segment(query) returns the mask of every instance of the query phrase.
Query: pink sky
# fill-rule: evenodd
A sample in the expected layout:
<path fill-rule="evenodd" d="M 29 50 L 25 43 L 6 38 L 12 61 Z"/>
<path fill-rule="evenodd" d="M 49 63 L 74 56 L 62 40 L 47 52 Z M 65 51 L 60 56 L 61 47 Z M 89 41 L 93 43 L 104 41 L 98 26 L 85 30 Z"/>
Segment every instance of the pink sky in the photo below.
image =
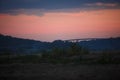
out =
<path fill-rule="evenodd" d="M 25 38 L 38 40 L 47 41 L 52 41 L 58 39 L 67 39 L 80 38 L 84 38 L 108 37 L 116 37 L 120 36 L 120 9 L 102 9 L 100 10 L 96 10 L 72 12 L 47 12 L 43 14 L 45 15 L 40 16 L 36 15 L 18 14 L 18 15 L 0 14 L 0 33 L 3 34 L 10 35 L 12 36 Z"/>

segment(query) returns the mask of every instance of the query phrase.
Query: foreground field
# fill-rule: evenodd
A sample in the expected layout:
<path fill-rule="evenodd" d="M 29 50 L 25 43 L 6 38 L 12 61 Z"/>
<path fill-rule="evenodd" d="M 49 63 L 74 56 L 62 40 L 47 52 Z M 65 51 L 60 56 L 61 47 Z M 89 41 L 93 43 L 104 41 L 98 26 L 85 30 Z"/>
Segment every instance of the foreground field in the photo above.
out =
<path fill-rule="evenodd" d="M 56 52 L 58 53 L 54 53 L 48 54 L 49 53 L 44 54 L 26 55 L 10 55 L 12 54 L 2 55 L 0 57 L 0 80 L 120 80 L 120 53 L 118 52 L 114 53 L 116 52 L 97 53 L 81 54 L 76 53 L 66 54 L 60 53 Z"/>
<path fill-rule="evenodd" d="M 18 63 L 20 64 L 1 64 L 0 67 L 0 80 L 120 80 L 120 65 L 115 64 L 113 65 L 114 64 L 98 65 L 100 64 L 94 65 L 86 65 L 80 64 L 82 65 L 75 64 L 77 65 L 73 64 L 51 64 L 47 63 L 35 64 L 22 64 Z"/>

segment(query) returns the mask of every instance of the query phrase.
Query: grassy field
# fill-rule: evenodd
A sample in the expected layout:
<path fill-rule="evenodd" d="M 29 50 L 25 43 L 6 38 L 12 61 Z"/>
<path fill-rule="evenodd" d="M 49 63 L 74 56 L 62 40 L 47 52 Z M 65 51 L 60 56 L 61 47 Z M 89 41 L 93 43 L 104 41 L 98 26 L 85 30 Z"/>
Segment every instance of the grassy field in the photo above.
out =
<path fill-rule="evenodd" d="M 6 64 L 21 63 L 44 63 L 59 64 L 72 64 L 70 63 L 77 64 L 120 64 L 120 52 L 113 53 L 107 52 L 104 53 L 97 53 L 81 54 L 77 54 L 71 55 L 61 54 L 63 55 L 59 54 L 36 54 L 32 55 L 34 54 L 30 55 L 0 55 L 0 64 Z"/>
<path fill-rule="evenodd" d="M 46 63 L 36 64 L 32 64 L 28 63 L 30 64 L 4 64 L 0 65 L 0 80 L 120 80 L 120 65 L 106 64 L 108 65 L 85 65 L 81 64 L 83 65 L 67 64 L 52 64 Z"/>
<path fill-rule="evenodd" d="M 120 80 L 120 53 L 115 53 L 111 52 L 113 53 L 96 53 L 82 54 L 80 55 L 76 54 L 71 56 L 70 54 L 69 56 L 58 54 L 62 56 L 59 56 L 55 54 L 39 55 L 41 54 L 31 55 L 1 55 L 0 58 L 0 80 Z"/>

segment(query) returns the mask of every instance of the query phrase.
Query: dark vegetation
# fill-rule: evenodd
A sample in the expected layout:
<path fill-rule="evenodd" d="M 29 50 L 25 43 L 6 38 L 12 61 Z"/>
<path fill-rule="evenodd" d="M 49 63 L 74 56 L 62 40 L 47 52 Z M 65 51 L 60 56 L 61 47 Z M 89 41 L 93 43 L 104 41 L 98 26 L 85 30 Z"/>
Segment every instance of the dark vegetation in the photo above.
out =
<path fill-rule="evenodd" d="M 5 53 L 4 53 L 0 55 L 0 64 L 4 64 L 19 63 L 45 63 L 60 64 L 70 64 L 68 63 L 73 64 L 120 64 L 120 53 L 118 52 L 113 52 L 105 51 L 98 53 L 89 52 L 89 50 L 85 48 L 81 47 L 75 43 L 74 43 L 72 44 L 71 45 L 71 46 L 65 49 L 64 48 L 60 48 L 56 47 L 52 49 L 48 50 L 43 50 L 42 52 L 35 54 L 28 54 L 30 55 L 22 54 L 17 54 L 7 53 L 9 52 Z"/>
<path fill-rule="evenodd" d="M 7 64 L 5 65 L 0 65 L 0 80 L 120 80 L 120 65 L 70 65 L 72 64 L 63 65 L 55 64 L 57 65 L 51 64 Z"/>
<path fill-rule="evenodd" d="M 118 38 L 102 38 L 104 39 L 100 38 L 102 39 L 98 39 L 87 41 L 82 41 L 79 43 L 81 46 L 89 48 L 89 50 L 94 51 L 120 51 L 120 37 L 116 37 Z"/>
<path fill-rule="evenodd" d="M 32 55 L 15 55 L 11 54 L 1 55 L 0 58 L 0 80 L 120 80 L 120 53 L 107 52 L 97 53 L 99 54 L 93 53 L 89 53 L 87 50 L 80 47 L 77 47 L 75 44 L 66 50 L 57 48 L 55 48 L 50 51 L 43 51 L 44 53 Z M 76 54 L 76 49 L 79 52 L 77 53 Z M 74 51 L 75 49 L 75 53 Z"/>
<path fill-rule="evenodd" d="M 120 80 L 120 51 L 119 47 L 120 39 L 118 38 L 109 40 L 106 39 L 102 40 L 103 43 L 99 40 L 84 41 L 76 43 L 62 41 L 60 40 L 55 41 L 51 43 L 47 42 L 42 42 L 31 40 L 15 38 L 8 36 L 6 36 L 0 35 L 0 80 Z M 102 46 L 103 44 L 103 48 L 101 48 Z"/>
<path fill-rule="evenodd" d="M 64 64 L 72 63 L 73 64 L 120 64 L 120 52 L 118 47 L 120 46 L 120 38 L 118 38 L 112 39 L 114 38 L 107 39 L 103 39 L 87 41 L 78 42 L 74 43 L 60 40 L 56 40 L 56 41 L 49 43 L 51 42 L 43 42 L 31 40 L 25 39 L 16 38 L 8 36 L 0 35 L 0 44 L 1 42 L 0 51 L 0 64 L 17 63 L 43 63 Z M 107 48 L 106 50 L 104 46 L 106 46 Z M 102 44 L 103 46 L 104 49 L 102 49 Z M 91 50 L 94 48 L 96 50 Z M 96 46 L 96 48 L 93 47 Z M 113 49 L 110 48 L 114 47 L 113 48 Z M 98 50 L 99 48 L 100 50 L 100 51 Z M 109 44 L 109 47 L 107 47 L 108 46 Z M 101 46 L 98 46 L 99 45 Z M 112 50 L 109 50 L 110 49 Z"/>
<path fill-rule="evenodd" d="M 48 51 L 54 48 L 62 48 L 66 49 L 73 44 L 72 43 L 72 42 L 61 40 L 56 40 L 52 42 L 45 42 L 32 40 L 26 39 L 17 38 L 9 36 L 0 35 L 0 53 L 4 53 L 5 51 L 5 53 L 10 52 L 13 54 L 32 54 L 39 53 L 45 50 L 46 51 Z M 92 52 L 97 51 L 99 52 L 104 51 L 120 51 L 120 38 L 118 37 L 119 38 L 114 38 L 98 39 L 87 41 L 85 41 L 77 42 L 77 46 L 78 45 L 85 48 L 89 49 L 90 53 L 92 50 Z"/>

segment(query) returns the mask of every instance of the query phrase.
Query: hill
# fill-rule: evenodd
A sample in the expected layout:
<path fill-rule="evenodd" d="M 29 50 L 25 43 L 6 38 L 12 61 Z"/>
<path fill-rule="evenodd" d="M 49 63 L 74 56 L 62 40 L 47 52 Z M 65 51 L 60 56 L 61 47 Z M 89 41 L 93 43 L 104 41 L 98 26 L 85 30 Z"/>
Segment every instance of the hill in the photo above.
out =
<path fill-rule="evenodd" d="M 19 38 L 8 36 L 0 35 L 0 52 L 7 52 L 22 53 L 30 53 L 35 52 L 40 50 L 49 48 L 50 43 L 46 42 L 44 42 L 32 40 Z"/>
<path fill-rule="evenodd" d="M 59 48 L 63 47 L 63 48 L 67 47 L 72 43 L 70 42 L 65 42 L 61 40 L 57 40 L 51 43 L 49 42 L 43 42 L 34 40 L 26 39 L 18 38 L 9 36 L 1 35 L 0 36 L 0 53 L 15 53 L 20 54 L 18 53 L 23 54 L 28 54 L 35 53 L 39 53 L 45 50 L 49 50 L 55 47 L 59 47 Z"/>
<path fill-rule="evenodd" d="M 112 38 L 100 39 L 96 39 L 88 41 L 83 41 L 79 42 L 80 45 L 86 47 L 90 49 L 88 50 L 95 51 L 120 51 L 120 37 L 116 37 L 118 38 Z"/>
<path fill-rule="evenodd" d="M 46 51 L 46 50 L 48 51 L 52 49 L 57 47 L 58 48 L 63 48 L 65 49 L 71 46 L 72 42 L 60 40 L 56 40 L 52 42 L 45 42 L 33 40 L 27 39 L 18 38 L 9 36 L 1 35 L 0 36 L 0 53 L 9 53 L 7 52 L 11 53 L 24 54 L 41 53 L 42 51 Z M 120 51 L 120 39 L 119 37 L 117 38 L 111 38 L 101 39 L 97 39 L 93 40 L 85 41 L 76 42 L 77 44 L 90 50 L 91 51 L 108 51 L 106 50 L 111 51 Z"/>

